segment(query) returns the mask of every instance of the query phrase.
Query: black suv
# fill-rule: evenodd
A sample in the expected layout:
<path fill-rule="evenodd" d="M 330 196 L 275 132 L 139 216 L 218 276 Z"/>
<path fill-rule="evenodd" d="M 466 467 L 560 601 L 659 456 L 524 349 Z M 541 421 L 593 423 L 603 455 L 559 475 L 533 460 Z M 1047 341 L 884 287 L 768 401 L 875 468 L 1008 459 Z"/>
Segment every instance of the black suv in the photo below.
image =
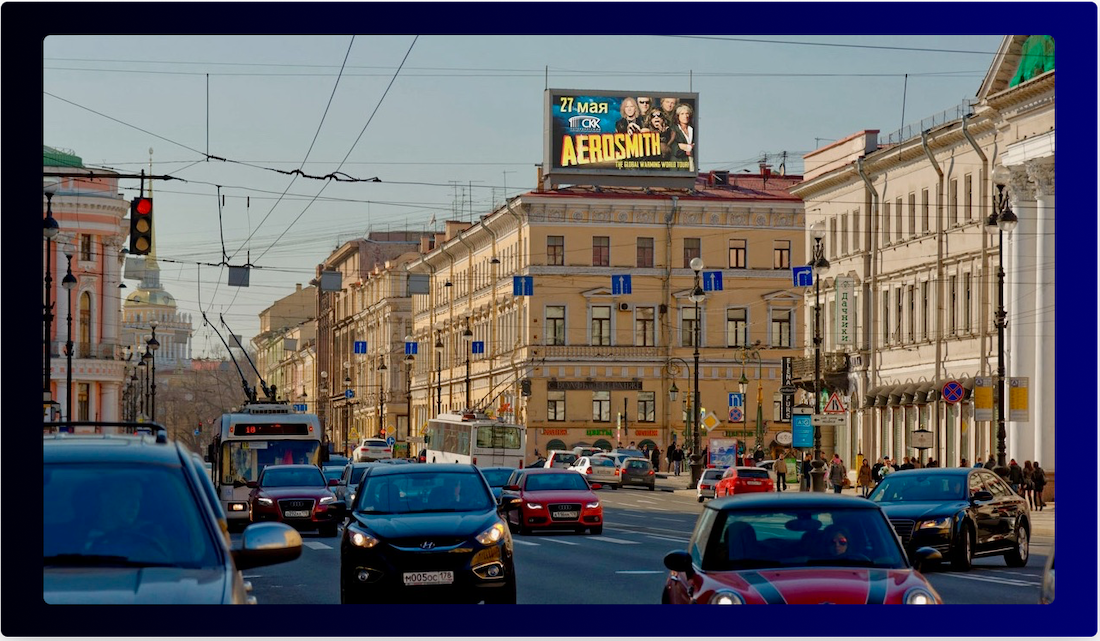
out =
<path fill-rule="evenodd" d="M 254 602 L 241 575 L 241 570 L 293 560 L 301 554 L 301 536 L 290 527 L 276 522 L 248 526 L 237 545 L 231 547 L 224 518 L 210 482 L 192 452 L 167 438 L 163 427 L 153 424 L 75 422 L 62 425 L 45 424 L 43 447 L 43 504 L 44 601 L 51 604 L 209 604 Z M 59 428 L 92 431 L 86 434 L 64 433 Z"/>

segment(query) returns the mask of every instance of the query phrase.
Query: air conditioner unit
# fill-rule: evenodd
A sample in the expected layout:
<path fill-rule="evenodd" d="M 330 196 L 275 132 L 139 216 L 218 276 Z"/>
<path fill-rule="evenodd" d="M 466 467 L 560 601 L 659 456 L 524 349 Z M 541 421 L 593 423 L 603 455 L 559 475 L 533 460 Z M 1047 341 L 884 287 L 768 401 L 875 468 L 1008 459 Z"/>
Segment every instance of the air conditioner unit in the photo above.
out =
<path fill-rule="evenodd" d="M 618 306 L 619 312 L 628 312 L 633 309 L 633 305 L 629 303 L 621 302 Z"/>

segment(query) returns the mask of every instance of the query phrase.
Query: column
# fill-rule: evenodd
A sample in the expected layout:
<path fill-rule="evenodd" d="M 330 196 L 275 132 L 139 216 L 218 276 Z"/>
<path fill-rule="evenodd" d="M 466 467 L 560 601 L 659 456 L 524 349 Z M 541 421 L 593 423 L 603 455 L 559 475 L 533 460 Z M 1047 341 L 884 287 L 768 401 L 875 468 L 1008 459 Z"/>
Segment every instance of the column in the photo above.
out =
<path fill-rule="evenodd" d="M 1036 200 L 1035 219 L 1035 235 L 1037 239 L 1036 268 L 1033 278 L 1027 279 L 1036 284 L 1034 350 L 1036 356 L 1035 367 L 1028 374 L 1031 409 L 1032 460 L 1039 460 L 1044 470 L 1054 471 L 1055 417 L 1055 351 L 1053 347 L 1055 323 L 1055 168 L 1052 157 L 1026 162 L 1028 175 L 1035 187 Z"/>
<path fill-rule="evenodd" d="M 120 409 L 120 383 L 116 381 L 105 381 L 100 383 L 101 394 L 100 399 L 101 404 L 100 411 L 101 420 L 108 422 L 119 421 L 121 416 Z"/>
<path fill-rule="evenodd" d="M 1007 325 L 1005 330 L 1006 342 L 1006 377 L 1025 376 L 1034 381 L 1037 325 L 1035 314 L 1037 283 L 1036 272 L 1039 235 L 1036 228 L 1036 204 L 1034 198 L 1034 184 L 1028 180 L 1028 173 L 1023 165 L 1009 167 L 1011 174 L 1010 190 L 1012 207 L 1020 222 L 1012 234 L 1004 233 L 1005 306 Z M 1022 466 L 1022 460 L 1034 459 L 1032 434 L 1036 418 L 1033 413 L 1031 422 L 1013 422 L 1009 420 L 1009 389 L 1006 382 L 1005 410 L 1006 424 L 1006 462 L 1014 457 Z"/>

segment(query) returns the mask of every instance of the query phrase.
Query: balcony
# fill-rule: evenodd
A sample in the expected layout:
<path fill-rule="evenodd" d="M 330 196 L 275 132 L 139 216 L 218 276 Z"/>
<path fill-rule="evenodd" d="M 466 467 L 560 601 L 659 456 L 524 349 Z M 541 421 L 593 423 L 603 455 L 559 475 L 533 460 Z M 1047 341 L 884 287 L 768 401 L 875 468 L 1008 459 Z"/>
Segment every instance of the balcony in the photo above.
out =
<path fill-rule="evenodd" d="M 849 357 L 848 353 L 821 353 L 821 376 L 826 388 L 847 391 L 848 385 Z M 807 357 L 797 357 L 793 359 L 792 368 L 792 382 L 812 392 L 814 380 L 815 360 L 812 355 Z"/>
<path fill-rule="evenodd" d="M 73 359 L 120 360 L 125 360 L 123 347 L 116 343 L 81 343 L 73 341 Z M 51 341 L 50 345 L 51 353 L 51 358 L 65 358 L 64 352 L 66 341 Z"/>
<path fill-rule="evenodd" d="M 635 361 L 655 361 L 663 359 L 664 348 L 653 346 L 602 346 L 580 345 L 543 345 L 532 348 L 549 360 L 562 360 L 566 361 L 581 360 Z"/>

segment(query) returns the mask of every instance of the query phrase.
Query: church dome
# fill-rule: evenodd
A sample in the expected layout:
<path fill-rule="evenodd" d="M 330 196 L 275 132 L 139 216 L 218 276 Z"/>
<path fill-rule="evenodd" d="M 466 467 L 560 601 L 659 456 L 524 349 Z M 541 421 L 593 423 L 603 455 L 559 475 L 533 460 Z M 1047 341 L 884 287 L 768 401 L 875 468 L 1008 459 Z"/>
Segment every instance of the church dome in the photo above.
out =
<path fill-rule="evenodd" d="M 141 288 L 136 290 L 127 297 L 126 302 L 129 304 L 135 304 L 174 307 L 177 306 L 175 299 L 167 292 L 162 289 L 147 289 Z"/>

